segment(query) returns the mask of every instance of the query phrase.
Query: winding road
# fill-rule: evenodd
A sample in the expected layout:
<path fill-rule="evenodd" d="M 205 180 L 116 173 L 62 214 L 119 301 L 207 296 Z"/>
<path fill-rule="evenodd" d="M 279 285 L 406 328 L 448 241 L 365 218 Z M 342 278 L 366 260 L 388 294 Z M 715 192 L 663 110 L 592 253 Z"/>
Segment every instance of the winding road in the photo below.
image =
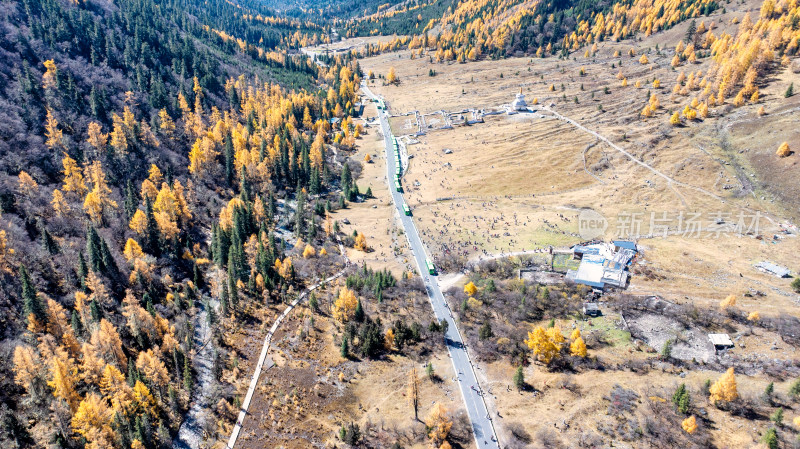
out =
<path fill-rule="evenodd" d="M 484 393 L 478 382 L 475 369 L 449 307 L 444 298 L 435 275 L 430 275 L 426 267 L 427 252 L 420 238 L 411 216 L 406 216 L 403 210 L 404 200 L 402 192 L 397 192 L 392 182 L 395 172 L 395 160 L 393 156 L 392 134 L 388 122 L 388 115 L 386 111 L 379 110 L 379 119 L 384 138 L 387 170 L 387 183 L 400 219 L 426 289 L 437 320 L 448 322 L 448 328 L 445 339 L 449 354 L 456 372 L 460 391 L 470 419 L 477 448 L 500 448 L 495 429 L 483 397 Z M 377 96 L 370 91 L 366 84 L 362 82 L 362 90 L 370 99 L 377 100 Z"/>

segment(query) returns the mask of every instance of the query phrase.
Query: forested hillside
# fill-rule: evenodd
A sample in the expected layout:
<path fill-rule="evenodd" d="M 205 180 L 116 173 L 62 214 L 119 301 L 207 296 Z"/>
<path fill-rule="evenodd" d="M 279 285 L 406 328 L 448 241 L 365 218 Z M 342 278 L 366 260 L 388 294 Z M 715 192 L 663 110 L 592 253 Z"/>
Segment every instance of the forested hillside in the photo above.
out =
<path fill-rule="evenodd" d="M 428 41 L 435 35 L 434 46 L 444 51 L 451 50 L 451 59 L 473 60 L 483 56 L 499 57 L 524 54 L 542 56 L 569 52 L 589 43 L 606 39 L 624 39 L 640 32 L 648 34 L 669 28 L 686 19 L 710 14 L 720 6 L 713 0 L 703 0 L 683 2 L 621 2 L 506 0 L 499 1 L 473 0 L 455 1 L 441 0 L 415 6 L 409 6 L 351 21 L 345 28 L 348 36 L 383 34 L 396 34 L 416 36 Z"/>
<path fill-rule="evenodd" d="M 356 62 L 334 58 L 324 69 L 290 50 L 319 41 L 325 33 L 322 26 L 273 14 L 259 2 L 165 0 L 97 1 L 28 0 L 2 3 L 0 46 L 0 293 L 0 447 L 169 448 L 193 396 L 197 375 L 192 361 L 195 327 L 211 324 L 217 407 L 236 409 L 233 368 L 221 335 L 226 322 L 235 322 L 249 302 L 280 301 L 305 282 L 283 250 L 286 238 L 322 247 L 333 236 L 323 231 L 323 215 L 339 203 L 339 168 L 329 166 L 326 146 L 352 147 L 357 132 L 350 122 L 360 70 Z M 331 117 L 343 119 L 332 129 Z"/>
<path fill-rule="evenodd" d="M 679 2 L 639 0 L 633 2 L 539 1 L 505 0 L 501 1 L 467 0 L 452 3 L 448 0 L 442 0 L 418 6 L 409 6 L 347 22 L 344 34 L 351 36 L 389 34 L 403 34 L 383 43 L 366 44 L 360 55 L 367 56 L 403 48 L 415 50 L 411 57 L 427 57 L 433 62 L 456 61 L 462 63 L 481 59 L 526 55 L 540 57 L 556 56 L 565 58 L 579 51 L 587 58 L 596 54 L 598 41 L 610 40 L 617 42 L 640 36 L 649 36 L 690 20 L 685 38 L 671 51 L 673 67 L 684 66 L 689 69 L 703 58 L 711 57 L 714 64 L 708 72 L 694 74 L 694 82 L 687 84 L 680 79 L 674 92 L 687 97 L 691 91 L 702 91 L 685 112 L 695 116 L 705 108 L 721 105 L 731 96 L 735 107 L 759 100 L 757 82 L 779 67 L 786 67 L 800 47 L 800 8 L 795 0 L 763 0 L 757 19 L 748 12 L 728 25 L 736 25 L 736 33 L 721 32 L 713 19 L 705 17 L 721 8 L 715 0 L 695 0 Z M 639 57 L 632 47 L 627 56 Z M 648 64 L 647 56 L 641 56 L 640 64 Z M 642 117 L 649 118 L 649 113 L 643 110 Z"/>

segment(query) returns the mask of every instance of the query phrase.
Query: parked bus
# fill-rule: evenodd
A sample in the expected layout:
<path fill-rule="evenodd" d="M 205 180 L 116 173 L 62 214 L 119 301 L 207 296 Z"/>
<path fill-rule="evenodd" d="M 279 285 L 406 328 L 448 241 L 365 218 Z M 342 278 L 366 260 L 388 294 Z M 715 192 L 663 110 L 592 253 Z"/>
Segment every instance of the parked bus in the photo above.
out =
<path fill-rule="evenodd" d="M 403 204 L 403 210 L 405 215 L 408 216 L 412 216 L 411 211 L 408 205 L 407 204 Z"/>
<path fill-rule="evenodd" d="M 431 259 L 426 259 L 425 264 L 426 262 L 426 267 L 430 275 L 435 275 L 436 273 L 435 267 L 433 264 L 430 260 Z"/>
<path fill-rule="evenodd" d="M 399 180 L 396 179 L 395 182 L 396 191 L 401 193 L 403 192 L 402 187 Z"/>

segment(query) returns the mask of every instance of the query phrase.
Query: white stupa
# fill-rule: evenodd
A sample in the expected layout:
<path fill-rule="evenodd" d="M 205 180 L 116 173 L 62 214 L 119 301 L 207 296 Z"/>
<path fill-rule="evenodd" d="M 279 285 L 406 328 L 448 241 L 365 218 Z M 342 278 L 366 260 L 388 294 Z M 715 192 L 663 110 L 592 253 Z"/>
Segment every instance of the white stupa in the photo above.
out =
<path fill-rule="evenodd" d="M 525 100 L 525 97 L 520 88 L 520 92 L 516 94 L 515 100 L 511 103 L 511 109 L 515 111 L 523 111 L 527 110 L 528 106 Z"/>

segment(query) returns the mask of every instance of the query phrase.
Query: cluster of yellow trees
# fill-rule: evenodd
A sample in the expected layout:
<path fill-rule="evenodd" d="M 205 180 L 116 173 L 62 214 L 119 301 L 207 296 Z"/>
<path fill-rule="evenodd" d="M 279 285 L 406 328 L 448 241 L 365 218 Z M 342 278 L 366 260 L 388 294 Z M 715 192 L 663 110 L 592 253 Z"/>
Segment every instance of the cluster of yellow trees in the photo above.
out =
<path fill-rule="evenodd" d="M 306 143 L 311 167 L 322 170 L 325 143 L 331 129 L 326 117 L 343 116 L 355 101 L 360 80 L 353 67 L 337 61 L 321 72 L 321 81 L 331 87 L 324 99 L 303 91 L 287 91 L 274 84 L 240 78 L 227 81 L 226 89 L 231 96 L 240 99 L 238 107 L 222 112 L 215 108 L 203 110 L 203 90 L 195 77 L 192 97 L 178 96 L 179 116 L 174 118 L 165 110 L 160 110 L 155 131 L 146 120 L 137 121 L 132 110 L 133 94 L 129 92 L 121 115 L 113 113 L 111 129 L 105 131 L 98 122 L 88 124 L 86 162 L 81 164 L 68 154 L 61 126 L 49 110 L 45 123 L 45 144 L 56 154 L 61 154 L 63 182 L 52 191 L 51 207 L 56 216 L 73 216 L 79 203 L 87 217 L 100 228 L 112 214 L 120 213 L 102 161 L 126 155 L 132 140 L 156 147 L 165 141 L 176 147 L 189 148 L 189 170 L 193 178 L 183 183 L 176 179 L 167 182 L 160 168 L 154 163 L 138 189 L 141 202 L 148 204 L 148 212 L 135 207 L 128 225 L 140 238 L 126 240 L 123 253 L 132 269 L 129 282 L 155 276 L 155 259 L 142 249 L 154 224 L 163 241 L 171 241 L 191 225 L 193 216 L 189 201 L 196 182 L 205 181 L 218 185 L 218 176 L 223 170 L 219 155 L 225 150 L 226 136 L 231 136 L 234 175 L 262 191 L 268 190 L 282 151 L 290 158 L 298 157 L 291 147 L 296 142 Z M 147 414 L 150 424 L 165 416 L 176 421 L 180 420 L 167 405 L 168 390 L 182 379 L 178 371 L 171 381 L 167 365 L 178 364 L 180 348 L 174 325 L 151 307 L 145 309 L 134 290 L 128 289 L 120 306 L 99 272 L 89 266 L 83 287 L 75 291 L 72 311 L 29 286 L 25 300 L 43 306 L 28 315 L 28 339 L 13 350 L 14 380 L 32 395 L 51 394 L 60 400 L 55 403 L 66 423 L 65 436 L 80 435 L 87 440 L 90 449 L 114 446 L 114 417 L 134 420 Z M 219 221 L 223 230 L 232 227 L 235 206 L 245 205 L 238 196 L 221 209 Z M 20 195 L 30 196 L 41 187 L 23 170 L 18 177 Z M 128 331 L 147 350 L 125 347 L 115 323 L 125 323 Z M 0 269 L 11 270 L 6 258 L 13 254 L 4 231 L 0 231 Z M 252 214 L 261 222 L 268 207 L 259 195 L 252 202 Z M 353 292 L 343 289 L 344 316 L 350 316 L 355 309 Z M 275 260 L 275 271 L 286 279 L 291 271 L 292 260 Z M 47 86 L 54 83 L 55 64 L 48 60 L 42 83 Z M 254 265 L 255 237 L 251 236 L 244 246 L 250 265 Z M 343 138 L 352 138 L 357 130 L 345 119 Z M 182 378 L 191 385 L 191 369 L 188 363 Z M 313 246 L 305 246 L 304 257 L 316 256 Z M 163 302 L 168 304 L 177 298 L 170 292 Z M 118 288 L 125 280 L 110 278 Z M 134 440 L 131 447 L 143 447 L 141 441 Z M 26 277 L 22 285 L 33 285 Z M 171 289 L 172 281 L 164 283 Z"/>
<path fill-rule="evenodd" d="M 88 284 L 91 296 L 79 291 L 75 292 L 75 312 L 85 324 L 87 337 L 81 344 L 68 318 L 69 312 L 56 301 L 38 292 L 39 297 L 47 302 L 46 321 L 28 326 L 35 337 L 36 345 L 17 345 L 13 355 L 15 381 L 29 392 L 46 383 L 54 396 L 64 401 L 68 408 L 72 430 L 87 439 L 89 449 L 111 447 L 114 437 L 111 426 L 115 414 L 130 417 L 146 415 L 153 419 L 158 417 L 158 404 L 155 397 L 165 397 L 171 380 L 164 361 L 171 360 L 173 351 L 178 347 L 174 326 L 156 312 L 151 313 L 140 306 L 140 300 L 128 291 L 123 303 L 123 315 L 132 334 L 136 337 L 143 335 L 154 345 L 149 349 L 138 353 L 135 360 L 128 361 L 117 328 L 105 318 L 93 320 L 88 304 L 94 300 L 105 305 L 110 299 L 101 281 L 91 274 Z M 138 371 L 148 382 L 148 386 L 138 379 L 131 386 L 123 373 L 132 362 Z"/>
<path fill-rule="evenodd" d="M 760 95 L 757 84 L 776 64 L 786 67 L 790 62 L 789 55 L 797 53 L 800 40 L 800 30 L 792 24 L 792 18 L 800 16 L 800 8 L 796 0 L 766 0 L 762 3 L 759 20 L 754 23 L 748 11 L 740 21 L 735 18 L 733 23 L 739 23 L 735 36 L 724 32 L 718 37 L 713 33 L 714 23 L 707 27 L 702 21 L 695 34 L 703 36 L 698 39 L 700 48 L 710 51 L 714 63 L 704 77 L 701 72 L 691 73 L 687 79 L 682 73 L 673 90 L 674 93 L 686 96 L 692 91 L 701 91 L 692 103 L 699 102 L 699 108 L 693 105 L 684 109 L 683 116 L 689 120 L 708 116 L 708 107 L 723 105 L 730 96 L 735 107 L 759 103 Z M 673 68 L 682 64 L 696 62 L 695 43 L 689 43 L 686 47 L 681 41 L 676 48 L 672 63 Z M 670 120 L 674 125 L 681 117 L 677 112 Z M 763 105 L 758 113 L 764 115 Z"/>
<path fill-rule="evenodd" d="M 536 358 L 546 365 L 549 365 L 561 352 L 563 346 L 566 342 L 561 330 L 557 325 L 546 329 L 538 325 L 533 331 L 528 332 L 528 337 L 525 341 L 526 344 Z M 570 335 L 569 350 L 570 355 L 581 357 L 587 357 L 587 348 L 581 336 L 580 330 L 576 327 Z"/>
<path fill-rule="evenodd" d="M 716 93 L 716 102 L 720 104 L 735 91 L 737 98 L 753 99 L 753 95 L 757 93 L 756 81 L 768 71 L 772 63 L 777 62 L 784 66 L 789 64 L 788 54 L 796 54 L 800 40 L 800 29 L 792 25 L 792 17 L 800 16 L 800 6 L 796 0 L 765 0 L 762 4 L 759 20 L 754 24 L 749 13 L 742 18 L 735 36 L 724 33 L 718 38 L 712 40 L 710 47 L 715 64 L 709 72 L 708 79 L 713 80 L 707 95 L 711 103 L 711 94 Z"/>
<path fill-rule="evenodd" d="M 367 56 L 380 52 L 396 50 L 406 46 L 410 49 L 419 49 L 418 55 L 422 55 L 422 50 L 433 49 L 437 61 L 455 60 L 461 62 L 479 59 L 481 55 L 497 50 L 505 50 L 513 36 L 523 31 L 521 27 L 540 22 L 555 24 L 555 17 L 552 13 L 544 17 L 537 7 L 538 2 L 530 0 L 469 0 L 460 2 L 446 11 L 441 18 L 428 22 L 421 34 L 412 38 L 396 38 L 387 43 L 370 47 Z M 606 40 L 618 41 L 632 36 L 637 33 L 650 34 L 669 28 L 687 18 L 699 17 L 713 0 L 694 0 L 687 2 L 672 0 L 636 0 L 631 3 L 622 2 L 616 3 L 608 14 L 599 13 L 588 17 L 576 17 L 577 23 L 574 31 L 563 38 L 561 46 L 569 51 L 575 51 L 583 46 Z M 363 19 L 377 23 L 399 13 L 399 11 L 379 13 Z M 555 53 L 553 46 L 550 42 L 536 50 L 536 55 L 540 57 Z M 437 37 L 423 35 L 435 27 L 443 30 Z M 379 34 L 376 26 L 372 34 Z"/>

